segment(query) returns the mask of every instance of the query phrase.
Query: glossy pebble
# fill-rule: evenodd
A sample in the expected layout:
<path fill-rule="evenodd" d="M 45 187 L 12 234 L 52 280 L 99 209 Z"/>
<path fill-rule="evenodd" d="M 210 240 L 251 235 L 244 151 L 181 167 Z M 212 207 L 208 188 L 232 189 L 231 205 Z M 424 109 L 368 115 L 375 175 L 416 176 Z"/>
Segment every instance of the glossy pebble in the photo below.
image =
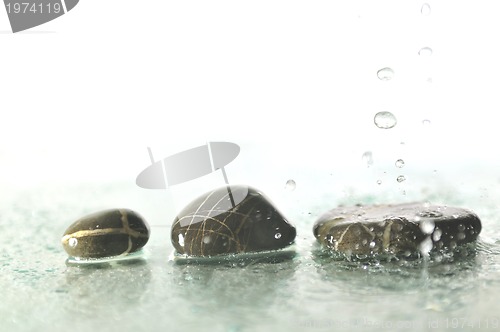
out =
<path fill-rule="evenodd" d="M 104 258 L 130 254 L 140 249 L 147 243 L 150 234 L 150 230 L 146 221 L 138 214 L 132 210 L 124 209 L 113 209 L 98 212 L 85 216 L 78 220 L 68 227 L 62 238 L 62 244 L 66 252 L 73 257 L 87 259 Z"/>
<path fill-rule="evenodd" d="M 475 241 L 481 230 L 481 221 L 473 212 L 464 209 L 444 206 L 434 206 L 422 203 L 404 203 L 406 204 L 344 207 L 335 208 L 326 213 L 317 220 L 313 228 L 314 235 L 321 244 L 335 251 L 351 254 L 367 255 L 380 253 L 399 254 L 407 255 L 421 252 L 423 246 L 427 251 L 434 250 L 451 250 L 459 245 Z M 420 245 L 425 241 L 427 241 L 425 246 Z"/>
<path fill-rule="evenodd" d="M 226 186 L 207 193 L 199 197 L 186 206 L 178 215 L 172 224 L 171 239 L 173 245 L 179 254 L 183 255 L 204 257 L 228 254 L 247 253 L 282 249 L 293 243 L 296 235 L 296 230 L 259 190 L 246 186 Z"/>

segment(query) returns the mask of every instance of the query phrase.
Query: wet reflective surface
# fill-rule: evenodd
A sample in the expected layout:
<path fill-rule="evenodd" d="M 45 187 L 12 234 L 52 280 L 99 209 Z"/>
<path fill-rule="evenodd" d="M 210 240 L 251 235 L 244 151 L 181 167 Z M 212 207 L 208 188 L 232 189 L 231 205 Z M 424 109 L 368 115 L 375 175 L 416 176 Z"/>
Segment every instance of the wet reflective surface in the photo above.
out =
<path fill-rule="evenodd" d="M 494 199 L 482 200 L 476 196 L 470 196 L 469 203 L 482 219 L 483 227 L 478 243 L 455 255 L 432 255 L 426 259 L 387 259 L 373 260 L 339 257 L 321 249 L 311 231 L 314 222 L 321 212 L 331 207 L 333 201 L 326 198 L 316 206 L 302 195 L 303 203 L 283 208 L 297 227 L 297 237 L 293 252 L 272 258 L 252 257 L 200 264 L 195 261 L 168 261 L 173 248 L 170 242 L 170 225 L 163 223 L 166 217 L 156 203 L 136 194 L 135 188 L 117 184 L 96 191 L 96 187 L 71 188 L 47 192 L 43 189 L 22 193 L 1 205 L 0 214 L 0 280 L 1 290 L 0 315 L 3 327 L 10 331 L 46 330 L 65 331 L 81 331 L 115 329 L 122 331 L 151 330 L 173 325 L 178 330 L 248 331 L 270 329 L 278 331 L 320 331 L 361 329 L 366 330 L 421 331 L 438 324 L 442 331 L 459 319 L 466 323 L 494 327 L 498 322 L 498 298 L 500 291 L 500 228 Z M 151 239 L 143 250 L 143 255 L 134 260 L 77 266 L 65 264 L 67 256 L 59 244 L 60 234 L 74 217 L 102 207 L 102 202 L 117 202 L 129 202 L 151 222 Z M 369 205 L 376 198 L 354 194 L 338 203 L 345 204 L 360 200 Z M 446 198 L 449 203 L 463 205 L 463 196 L 458 199 Z M 286 195 L 290 194 L 280 181 L 279 186 Z M 94 197 L 97 203 L 90 203 L 89 197 Z M 303 194 L 298 188 L 293 193 Z M 43 194 L 47 199 L 38 199 Z"/>

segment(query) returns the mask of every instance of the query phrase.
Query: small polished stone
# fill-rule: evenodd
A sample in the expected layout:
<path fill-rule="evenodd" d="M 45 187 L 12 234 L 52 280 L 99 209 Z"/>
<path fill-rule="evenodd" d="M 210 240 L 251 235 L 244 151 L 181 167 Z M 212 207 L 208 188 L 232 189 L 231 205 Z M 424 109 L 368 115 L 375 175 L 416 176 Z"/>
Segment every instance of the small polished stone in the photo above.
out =
<path fill-rule="evenodd" d="M 342 207 L 332 209 L 319 218 L 314 225 L 313 232 L 318 241 L 324 246 L 338 252 L 359 255 L 367 255 L 381 253 L 388 253 L 398 255 L 404 255 L 440 250 L 453 250 L 458 246 L 476 240 L 481 230 L 481 223 L 477 215 L 466 209 L 444 206 L 431 205 L 423 203 L 407 203 L 403 204 Z"/>
<path fill-rule="evenodd" d="M 171 235 L 171 242 L 180 255 L 207 257 L 228 254 L 247 253 L 282 249 L 293 243 L 296 235 L 296 230 L 260 191 L 248 186 L 227 186 L 209 192 L 199 197 L 186 206 L 178 215 L 172 224 Z"/>
<path fill-rule="evenodd" d="M 66 252 L 73 257 L 84 258 L 100 258 L 111 257 L 130 254 L 140 249 L 147 243 L 150 233 L 149 225 L 139 214 L 131 210 L 125 209 L 112 209 L 94 213 L 81 218 L 68 227 L 62 238 L 62 244 Z"/>

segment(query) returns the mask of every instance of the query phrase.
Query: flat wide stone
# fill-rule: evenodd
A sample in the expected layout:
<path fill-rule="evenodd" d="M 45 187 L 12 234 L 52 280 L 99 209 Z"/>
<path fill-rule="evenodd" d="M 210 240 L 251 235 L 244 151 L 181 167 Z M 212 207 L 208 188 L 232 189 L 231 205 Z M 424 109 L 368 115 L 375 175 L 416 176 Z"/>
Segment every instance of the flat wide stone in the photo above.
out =
<path fill-rule="evenodd" d="M 398 255 L 408 255 L 416 253 L 424 253 L 434 250 L 451 250 L 460 245 L 475 241 L 481 230 L 481 223 L 477 215 L 466 209 L 444 206 L 431 205 L 423 203 L 407 203 L 403 204 L 341 207 L 330 210 L 318 219 L 314 225 L 313 232 L 318 241 L 323 245 L 336 251 L 349 254 L 367 255 L 381 253 L 386 253 Z"/>

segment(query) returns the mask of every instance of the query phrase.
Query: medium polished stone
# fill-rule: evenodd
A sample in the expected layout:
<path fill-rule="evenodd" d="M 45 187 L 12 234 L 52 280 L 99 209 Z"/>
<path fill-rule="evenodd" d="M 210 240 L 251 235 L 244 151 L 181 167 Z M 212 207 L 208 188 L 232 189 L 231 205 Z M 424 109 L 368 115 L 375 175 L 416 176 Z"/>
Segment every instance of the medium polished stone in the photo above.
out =
<path fill-rule="evenodd" d="M 66 252 L 72 257 L 85 258 L 100 258 L 124 255 L 135 252 L 144 246 L 149 239 L 150 231 L 148 224 L 139 214 L 131 210 L 125 209 L 112 209 L 94 213 L 83 217 L 75 222 L 67 228 L 62 238 L 62 244 Z"/>

